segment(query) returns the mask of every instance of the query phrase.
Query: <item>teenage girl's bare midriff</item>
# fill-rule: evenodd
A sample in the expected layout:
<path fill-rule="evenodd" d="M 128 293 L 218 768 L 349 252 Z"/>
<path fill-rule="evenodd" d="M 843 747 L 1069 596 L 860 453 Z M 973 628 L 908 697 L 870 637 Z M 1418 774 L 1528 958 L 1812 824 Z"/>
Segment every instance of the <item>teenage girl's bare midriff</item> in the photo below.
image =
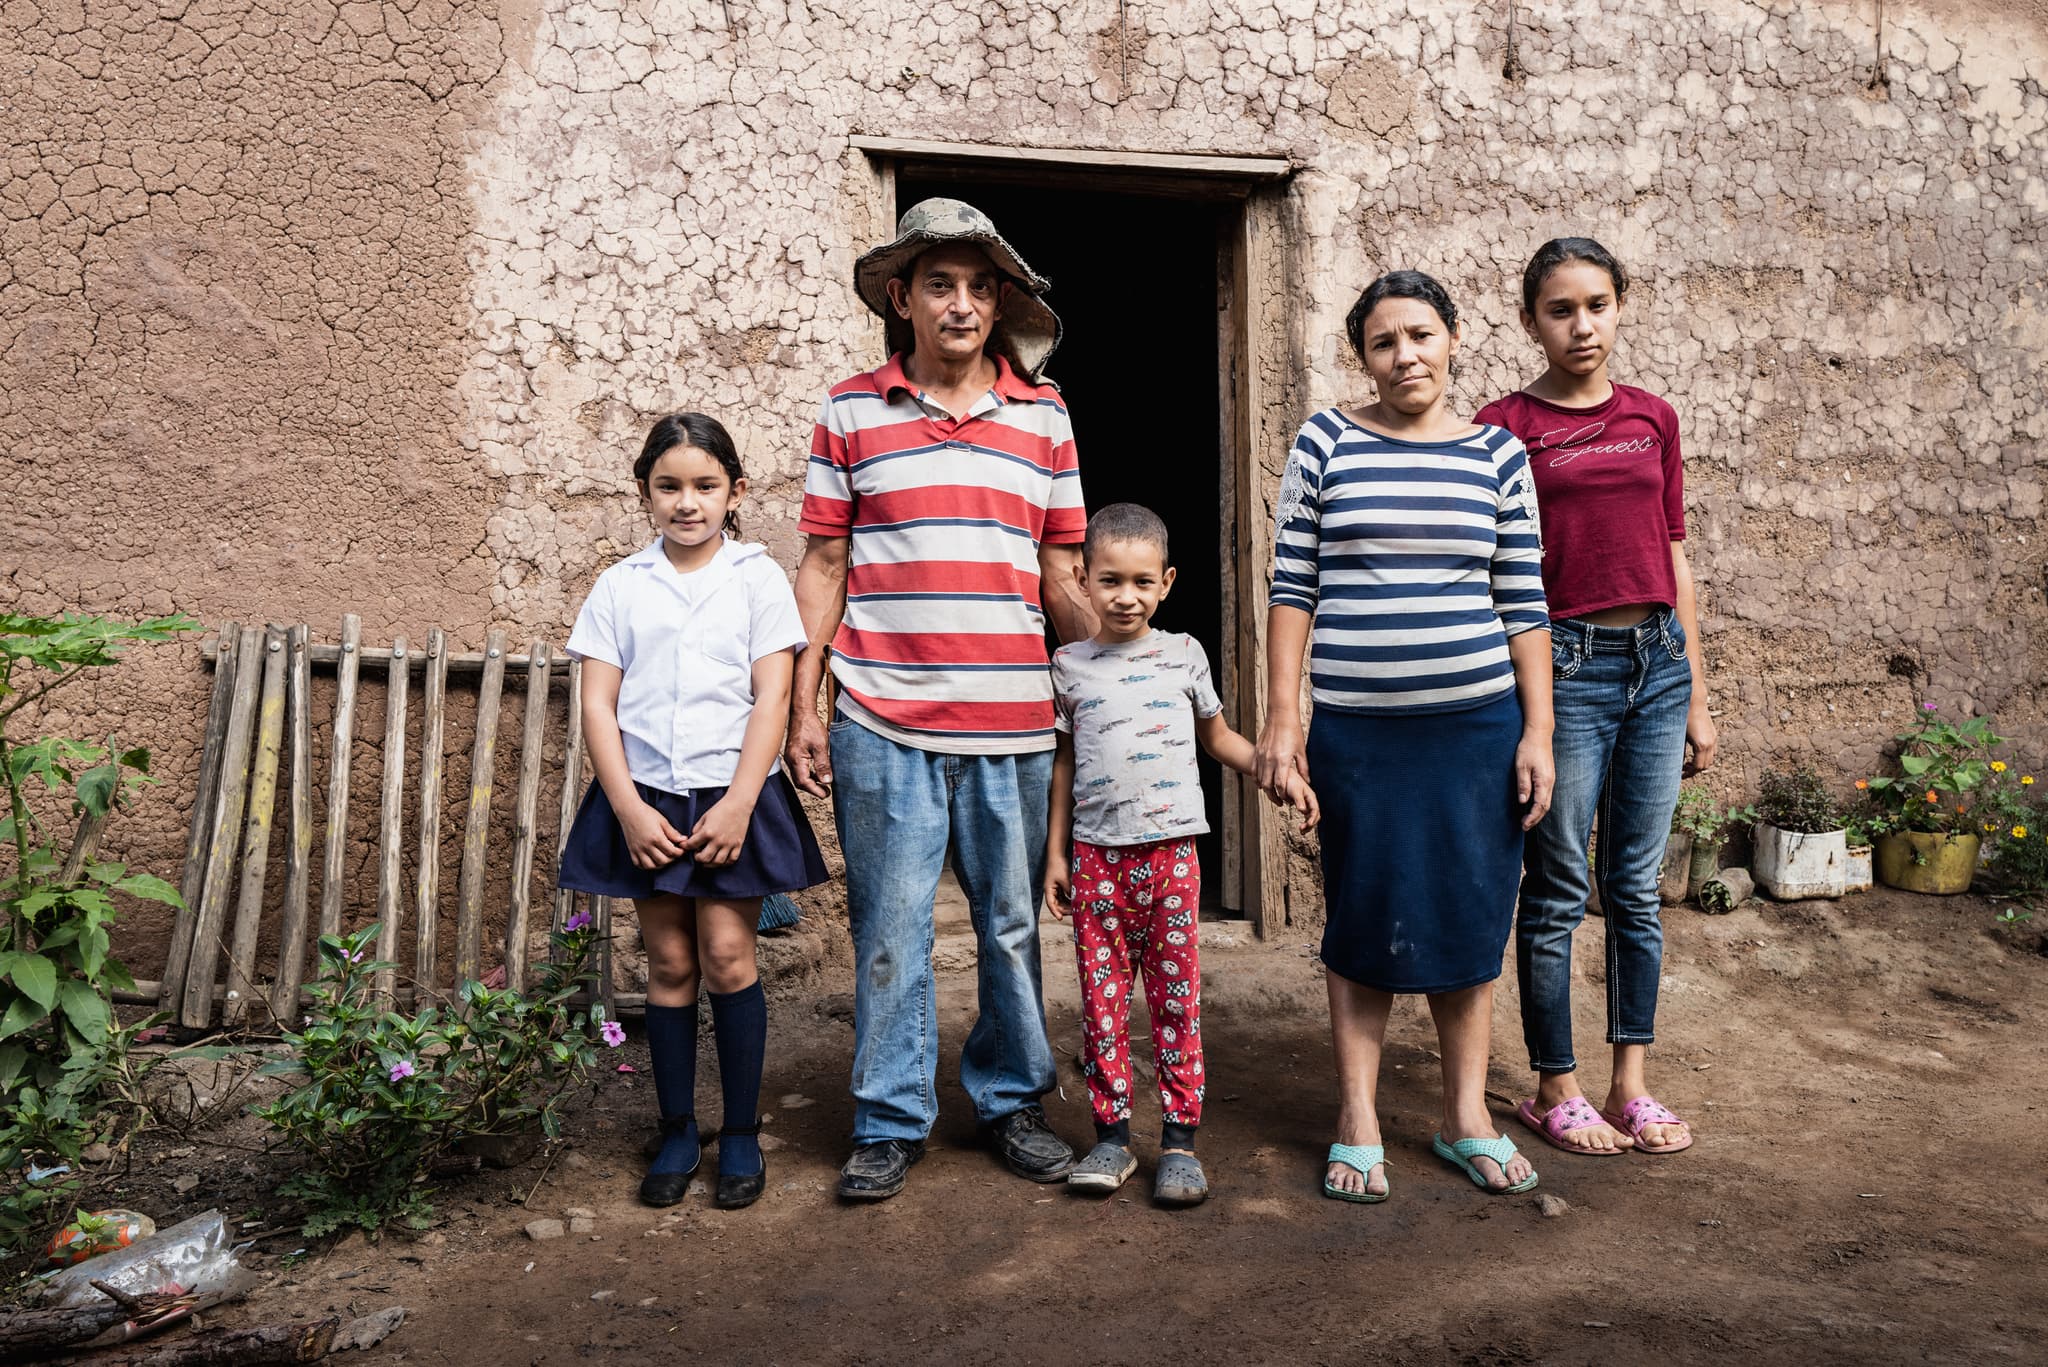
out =
<path fill-rule="evenodd" d="M 1662 605 L 1654 603 L 1616 606 L 1581 615 L 1578 619 L 1594 625 L 1608 627 L 1629 627 L 1637 625 L 1648 619 L 1661 609 Z"/>

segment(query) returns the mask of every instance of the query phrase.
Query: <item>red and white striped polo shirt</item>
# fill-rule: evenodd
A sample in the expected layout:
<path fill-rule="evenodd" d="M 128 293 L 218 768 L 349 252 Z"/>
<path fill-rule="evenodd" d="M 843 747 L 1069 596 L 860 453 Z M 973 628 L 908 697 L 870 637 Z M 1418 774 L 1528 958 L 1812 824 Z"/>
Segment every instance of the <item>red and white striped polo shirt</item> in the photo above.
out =
<path fill-rule="evenodd" d="M 830 659 L 845 716 L 903 745 L 946 753 L 1020 753 L 1054 748 L 1053 714 L 1037 558 L 1039 544 L 1079 544 L 1086 519 L 1069 417 L 1054 387 L 1024 381 L 999 357 L 995 385 L 960 418 L 943 411 L 906 378 L 900 353 L 875 371 L 853 377 L 829 391 L 814 432 L 799 530 L 807 534 L 850 537 L 846 608 Z"/>

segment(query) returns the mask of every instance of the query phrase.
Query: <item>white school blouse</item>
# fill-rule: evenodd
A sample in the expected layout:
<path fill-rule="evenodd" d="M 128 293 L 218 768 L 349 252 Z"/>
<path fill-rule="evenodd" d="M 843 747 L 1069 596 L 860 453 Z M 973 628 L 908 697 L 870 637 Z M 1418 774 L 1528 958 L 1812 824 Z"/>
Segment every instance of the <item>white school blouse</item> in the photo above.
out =
<path fill-rule="evenodd" d="M 636 782 L 671 793 L 729 786 L 736 770 L 743 736 L 754 702 L 750 668 L 755 660 L 806 644 L 792 589 L 782 569 L 761 547 L 726 538 L 707 566 L 687 574 L 677 572 L 658 541 L 602 573 L 582 607 L 566 648 L 570 656 L 609 663 L 624 671 L 616 712 L 630 774 Z"/>

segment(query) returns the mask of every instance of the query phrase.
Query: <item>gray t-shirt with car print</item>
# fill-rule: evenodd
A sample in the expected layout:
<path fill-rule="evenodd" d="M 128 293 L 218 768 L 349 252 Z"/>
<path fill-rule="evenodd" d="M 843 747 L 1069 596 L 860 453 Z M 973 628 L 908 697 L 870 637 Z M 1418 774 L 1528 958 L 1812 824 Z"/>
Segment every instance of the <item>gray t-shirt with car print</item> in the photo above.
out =
<path fill-rule="evenodd" d="M 1202 646 L 1186 634 L 1154 631 L 1133 642 L 1105 645 L 1090 639 L 1061 647 L 1051 663 L 1058 730 L 1072 734 L 1075 759 L 1073 837 L 1092 845 L 1129 846 L 1209 831 L 1196 761 L 1194 719 L 1214 716 L 1222 709 Z"/>

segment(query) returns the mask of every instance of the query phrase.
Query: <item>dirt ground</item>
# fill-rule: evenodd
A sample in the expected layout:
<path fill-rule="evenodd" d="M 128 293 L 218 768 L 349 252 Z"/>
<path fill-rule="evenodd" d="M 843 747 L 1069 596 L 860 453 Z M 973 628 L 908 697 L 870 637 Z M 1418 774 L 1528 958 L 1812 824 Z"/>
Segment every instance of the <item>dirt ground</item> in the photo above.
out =
<path fill-rule="evenodd" d="M 1546 1219 L 1532 1196 L 1486 1197 L 1430 1154 L 1436 1079 L 1432 1031 L 1419 1001 L 1397 1008 L 1382 1095 L 1394 1197 L 1376 1208 L 1321 1200 L 1316 1189 L 1334 1111 L 1320 970 L 1309 944 L 1260 945 L 1232 923 L 1204 924 L 1209 1102 L 1201 1143 L 1215 1195 L 1193 1212 L 1161 1212 L 1146 1201 L 1157 1118 L 1140 1113 L 1142 1171 L 1119 1199 L 1093 1203 L 1013 1178 L 975 1144 L 970 1107 L 947 1076 L 935 1143 L 902 1197 L 870 1207 L 841 1207 L 831 1193 L 850 1124 L 851 987 L 843 966 L 777 994 L 771 1013 L 769 1191 L 750 1211 L 716 1212 L 701 1191 L 666 1213 L 634 1201 L 653 1090 L 645 1074 L 610 1074 L 555 1154 L 445 1190 L 440 1229 L 281 1260 L 296 1241 L 272 1236 L 251 1255 L 266 1284 L 231 1316 L 240 1323 L 407 1306 L 408 1322 L 365 1359 L 420 1364 L 706 1361 L 739 1363 L 1426 1362 L 2040 1362 L 2048 1332 L 2048 1185 L 2041 1180 L 2042 1017 L 2048 998 L 2042 934 L 1994 932 L 1985 901 L 1877 893 L 1833 903 L 1754 905 L 1722 919 L 1672 910 L 1654 1084 L 1698 1129 L 1694 1150 L 1674 1157 L 1573 1158 L 1545 1148 L 1513 1123 L 1507 1101 L 1526 1092 L 1511 969 L 1497 1001 L 1496 1113 L 1570 1210 Z M 1048 1110 L 1070 1140 L 1088 1135 L 1069 938 L 1048 926 L 1045 981 L 1063 1081 Z M 200 1132 L 180 1158 L 138 1154 L 137 1190 L 198 1162 L 209 1176 L 183 1203 L 262 1201 L 275 1161 L 212 1147 Z M 971 940 L 956 923 L 941 939 L 943 1036 L 950 1061 L 972 1015 Z M 1581 1058 L 1600 1057 L 1602 924 L 1590 919 L 1578 943 Z M 522 1226 L 574 1206 L 594 1211 L 595 1233 L 533 1243 Z M 715 1124 L 715 1069 L 707 1042 L 700 1109 Z"/>

